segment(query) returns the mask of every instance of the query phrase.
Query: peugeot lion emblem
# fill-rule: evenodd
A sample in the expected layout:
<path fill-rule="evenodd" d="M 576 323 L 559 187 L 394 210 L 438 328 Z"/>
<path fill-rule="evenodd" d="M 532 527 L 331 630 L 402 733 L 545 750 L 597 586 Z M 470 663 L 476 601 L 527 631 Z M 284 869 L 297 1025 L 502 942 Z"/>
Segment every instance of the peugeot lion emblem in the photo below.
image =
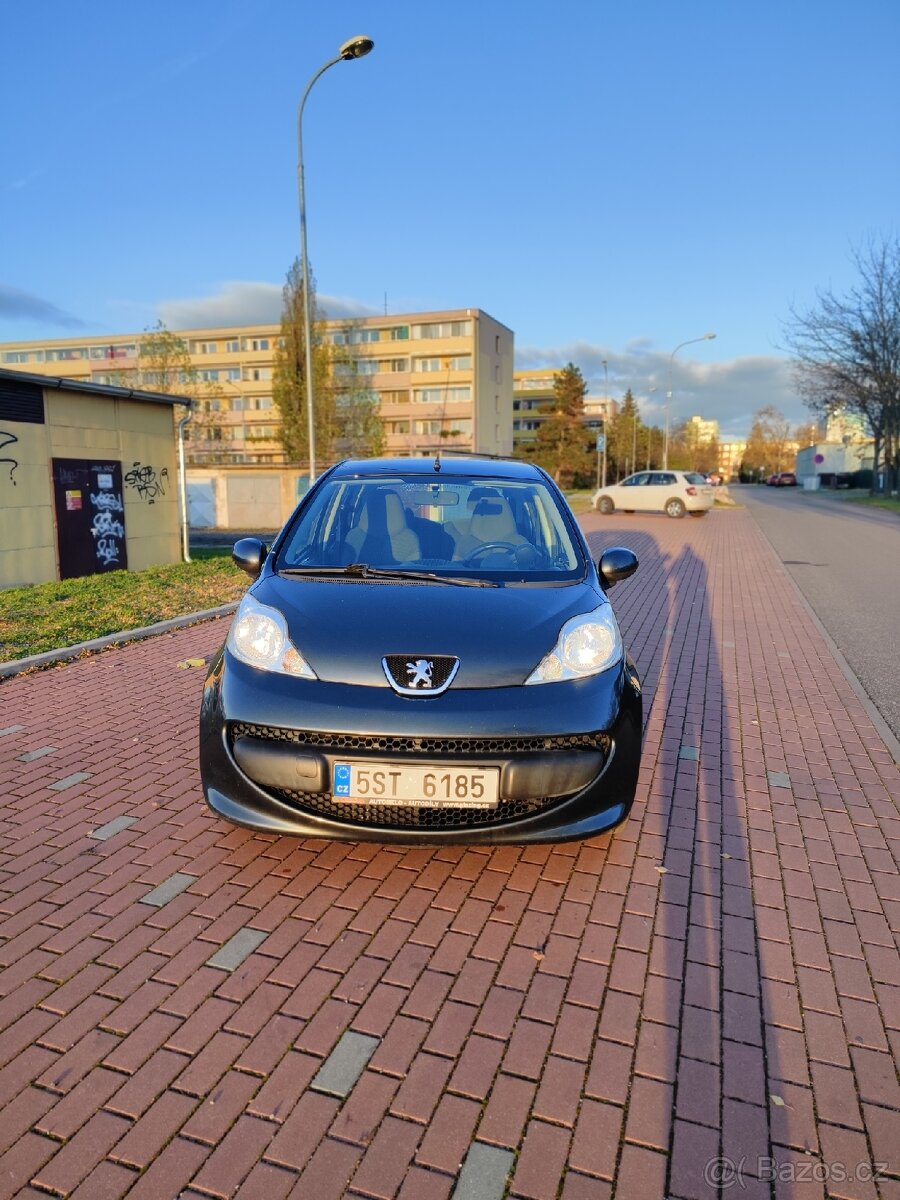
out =
<path fill-rule="evenodd" d="M 433 686 L 432 682 L 433 662 L 422 658 L 406 663 L 406 668 L 409 675 L 407 686 L 411 689 L 420 687 L 429 689 Z"/>
<path fill-rule="evenodd" d="M 432 654 L 427 657 L 409 651 L 405 654 L 388 654 L 382 660 L 383 670 L 390 685 L 400 695 L 432 698 L 441 695 L 451 684 L 459 667 L 459 660 L 454 656 Z"/>

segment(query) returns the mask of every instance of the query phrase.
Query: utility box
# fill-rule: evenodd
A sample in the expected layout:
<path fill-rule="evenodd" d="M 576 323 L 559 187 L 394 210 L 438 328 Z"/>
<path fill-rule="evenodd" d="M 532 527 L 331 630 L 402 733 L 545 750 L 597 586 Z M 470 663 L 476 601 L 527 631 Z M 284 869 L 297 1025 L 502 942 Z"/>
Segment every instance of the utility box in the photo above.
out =
<path fill-rule="evenodd" d="M 138 569 L 181 560 L 181 540 L 176 431 L 173 413 L 176 405 L 190 405 L 188 398 L 33 375 L 0 369 L 0 586 L 11 587 L 122 569 Z"/>

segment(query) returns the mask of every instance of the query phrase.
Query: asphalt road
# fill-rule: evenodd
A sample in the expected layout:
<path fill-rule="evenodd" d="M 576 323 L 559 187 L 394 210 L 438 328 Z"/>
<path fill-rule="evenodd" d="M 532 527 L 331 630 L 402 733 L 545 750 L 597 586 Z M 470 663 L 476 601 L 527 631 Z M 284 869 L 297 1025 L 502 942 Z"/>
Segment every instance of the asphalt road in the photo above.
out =
<path fill-rule="evenodd" d="M 731 497 L 748 509 L 894 735 L 900 740 L 900 690 L 898 686 L 898 637 L 900 625 L 900 517 L 893 513 L 849 503 L 839 495 L 805 492 L 801 489 L 748 485 L 730 487 Z"/>

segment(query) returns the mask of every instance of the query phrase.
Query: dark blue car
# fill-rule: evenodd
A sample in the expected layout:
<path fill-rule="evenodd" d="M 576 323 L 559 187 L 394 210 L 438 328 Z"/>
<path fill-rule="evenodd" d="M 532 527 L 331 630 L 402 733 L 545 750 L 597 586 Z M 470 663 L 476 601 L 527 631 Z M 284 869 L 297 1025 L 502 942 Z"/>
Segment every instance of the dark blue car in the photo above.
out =
<path fill-rule="evenodd" d="M 234 560 L 254 578 L 206 682 L 201 712 L 200 753 L 204 792 L 212 810 L 236 823 L 268 832 L 358 840 L 491 843 L 565 840 L 593 836 L 623 821 L 633 802 L 640 760 L 641 696 L 636 670 L 626 654 L 606 590 L 638 568 L 635 556 L 624 548 L 609 549 L 596 565 L 560 489 L 544 471 L 528 463 L 457 457 L 345 461 L 321 476 L 270 548 L 252 537 L 235 544 Z"/>

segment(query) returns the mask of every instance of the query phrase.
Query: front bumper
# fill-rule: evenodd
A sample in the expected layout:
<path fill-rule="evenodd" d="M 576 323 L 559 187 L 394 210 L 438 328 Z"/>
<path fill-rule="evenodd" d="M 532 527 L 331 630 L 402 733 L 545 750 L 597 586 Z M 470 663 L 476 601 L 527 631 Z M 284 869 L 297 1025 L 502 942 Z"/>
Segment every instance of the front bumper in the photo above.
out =
<path fill-rule="evenodd" d="M 293 680 L 262 673 L 220 654 L 207 678 L 201 715 L 200 752 L 204 792 L 211 809 L 228 820 L 260 831 L 342 840 L 442 844 L 561 841 L 592 837 L 624 821 L 633 802 L 640 759 L 641 719 L 640 684 L 632 664 L 589 680 L 527 687 L 452 691 L 428 700 L 406 699 L 388 690 Z M 375 761 L 499 767 L 502 799 L 497 810 L 378 809 L 334 804 L 330 796 L 331 767 L 335 759 L 368 757 Z"/>

